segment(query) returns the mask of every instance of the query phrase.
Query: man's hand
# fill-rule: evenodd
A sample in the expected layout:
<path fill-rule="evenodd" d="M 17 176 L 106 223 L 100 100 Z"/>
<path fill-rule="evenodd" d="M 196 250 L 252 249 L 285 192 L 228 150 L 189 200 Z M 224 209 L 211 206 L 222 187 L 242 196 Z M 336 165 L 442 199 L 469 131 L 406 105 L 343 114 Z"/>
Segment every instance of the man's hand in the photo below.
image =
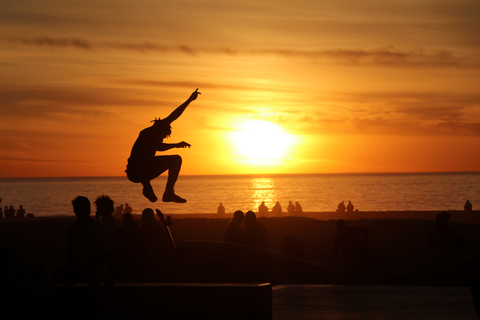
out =
<path fill-rule="evenodd" d="M 191 146 L 190 144 L 183 141 L 177 144 L 177 148 L 186 148 L 186 147 L 190 148 Z"/>
<path fill-rule="evenodd" d="M 191 101 L 193 101 L 197 99 L 199 93 L 200 94 L 202 93 L 198 92 L 198 87 L 191 95 L 188 100 Z"/>

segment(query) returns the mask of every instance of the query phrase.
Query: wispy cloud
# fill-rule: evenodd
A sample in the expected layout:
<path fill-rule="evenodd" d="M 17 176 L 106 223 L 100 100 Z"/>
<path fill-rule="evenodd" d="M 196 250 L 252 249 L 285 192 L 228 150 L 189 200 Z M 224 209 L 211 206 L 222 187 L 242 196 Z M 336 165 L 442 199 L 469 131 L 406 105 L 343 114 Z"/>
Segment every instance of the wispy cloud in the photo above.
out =
<path fill-rule="evenodd" d="M 59 48 L 63 49 L 72 48 L 87 51 L 99 51 L 112 50 L 159 54 L 178 53 L 188 55 L 266 56 L 278 56 L 286 58 L 295 58 L 306 59 L 321 63 L 329 63 L 353 66 L 382 66 L 402 68 L 447 68 L 480 69 L 480 62 L 460 57 L 449 51 L 441 51 L 427 54 L 423 48 L 399 49 L 393 46 L 389 46 L 372 49 L 346 49 L 338 48 L 326 50 L 301 50 L 276 48 L 242 49 L 227 47 L 200 47 L 185 45 L 165 45 L 150 41 L 138 42 L 112 42 L 104 41 L 97 42 L 82 38 L 72 37 L 68 38 L 43 36 L 37 37 L 23 37 L 13 36 L 4 38 L 8 43 L 18 45 L 43 48 Z"/>
<path fill-rule="evenodd" d="M 26 158 L 8 157 L 0 157 L 0 161 L 16 161 L 35 162 L 40 162 L 67 163 L 94 163 L 94 161 L 73 160 L 50 159 L 42 159 L 30 158 L 24 157 Z"/>

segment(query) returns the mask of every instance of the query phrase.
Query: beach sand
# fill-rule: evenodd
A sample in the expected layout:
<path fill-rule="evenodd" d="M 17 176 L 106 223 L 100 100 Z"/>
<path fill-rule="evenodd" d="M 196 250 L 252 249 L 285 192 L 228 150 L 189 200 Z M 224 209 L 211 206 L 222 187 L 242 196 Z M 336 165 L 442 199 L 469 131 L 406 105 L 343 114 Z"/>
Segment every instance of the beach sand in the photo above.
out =
<path fill-rule="evenodd" d="M 378 212 L 362 213 L 362 219 L 349 219 L 344 215 L 348 225 L 368 227 L 370 232 L 369 274 L 375 279 L 375 283 L 423 285 L 445 285 L 468 286 L 471 280 L 480 275 L 480 224 L 473 223 L 479 211 L 467 215 L 470 223 L 454 221 L 468 218 L 464 212 L 452 212 L 451 224 L 454 232 L 462 236 L 469 244 L 464 247 L 454 247 L 439 249 L 431 249 L 428 245 L 428 232 L 438 211 L 426 212 Z M 45 218 L 0 223 L 0 246 L 6 248 L 11 256 L 28 263 L 41 264 L 47 274 L 66 261 L 65 244 L 65 232 L 68 225 L 74 221 L 74 217 Z M 294 234 L 303 242 L 305 259 L 322 266 L 328 263 L 333 237 L 336 232 L 335 219 L 339 217 L 334 213 L 306 213 L 306 217 L 261 218 L 257 219 L 266 226 L 269 237 L 269 245 L 272 250 L 282 252 L 283 237 L 287 234 Z M 183 242 L 198 240 L 222 241 L 226 227 L 231 219 L 231 214 L 220 217 L 216 215 L 172 215 L 172 234 L 181 247 Z M 339 272 L 343 272 L 342 253 L 338 252 L 333 268 Z M 121 220 L 117 220 L 117 226 L 121 226 Z M 137 224 L 141 226 L 141 220 L 137 219 Z M 380 216 L 385 219 L 372 218 Z M 425 218 L 412 218 L 412 216 Z"/>

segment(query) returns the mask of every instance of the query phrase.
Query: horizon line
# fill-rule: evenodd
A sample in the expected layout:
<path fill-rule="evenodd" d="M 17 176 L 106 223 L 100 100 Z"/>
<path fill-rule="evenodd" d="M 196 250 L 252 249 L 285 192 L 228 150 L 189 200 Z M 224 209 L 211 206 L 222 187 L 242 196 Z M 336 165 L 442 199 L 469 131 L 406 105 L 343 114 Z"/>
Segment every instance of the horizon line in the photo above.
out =
<path fill-rule="evenodd" d="M 391 171 L 393 172 L 333 172 L 299 173 L 257 173 L 227 174 L 185 174 L 179 176 L 200 177 L 225 176 L 268 176 L 281 175 L 285 176 L 302 175 L 372 175 L 379 174 L 386 175 L 390 174 L 394 175 L 411 174 L 457 174 L 476 173 L 480 174 L 480 171 L 417 171 L 401 172 L 397 172 Z M 117 176 L 45 176 L 23 177 L 0 177 L 0 179 L 20 179 L 63 178 L 114 178 L 127 177 L 125 175 Z M 157 178 L 166 177 L 169 175 L 162 175 Z"/>

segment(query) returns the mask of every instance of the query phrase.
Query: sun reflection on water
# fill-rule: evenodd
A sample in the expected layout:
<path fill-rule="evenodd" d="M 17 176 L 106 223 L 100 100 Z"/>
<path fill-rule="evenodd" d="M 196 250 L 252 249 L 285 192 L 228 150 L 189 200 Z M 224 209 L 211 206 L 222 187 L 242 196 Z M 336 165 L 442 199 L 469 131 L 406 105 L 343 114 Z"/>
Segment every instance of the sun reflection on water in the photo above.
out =
<path fill-rule="evenodd" d="M 251 210 L 257 213 L 258 208 L 262 201 L 264 201 L 266 206 L 271 210 L 275 203 L 278 196 L 275 190 L 275 183 L 274 179 L 270 178 L 253 178 L 252 181 L 252 196 L 253 202 Z"/>

